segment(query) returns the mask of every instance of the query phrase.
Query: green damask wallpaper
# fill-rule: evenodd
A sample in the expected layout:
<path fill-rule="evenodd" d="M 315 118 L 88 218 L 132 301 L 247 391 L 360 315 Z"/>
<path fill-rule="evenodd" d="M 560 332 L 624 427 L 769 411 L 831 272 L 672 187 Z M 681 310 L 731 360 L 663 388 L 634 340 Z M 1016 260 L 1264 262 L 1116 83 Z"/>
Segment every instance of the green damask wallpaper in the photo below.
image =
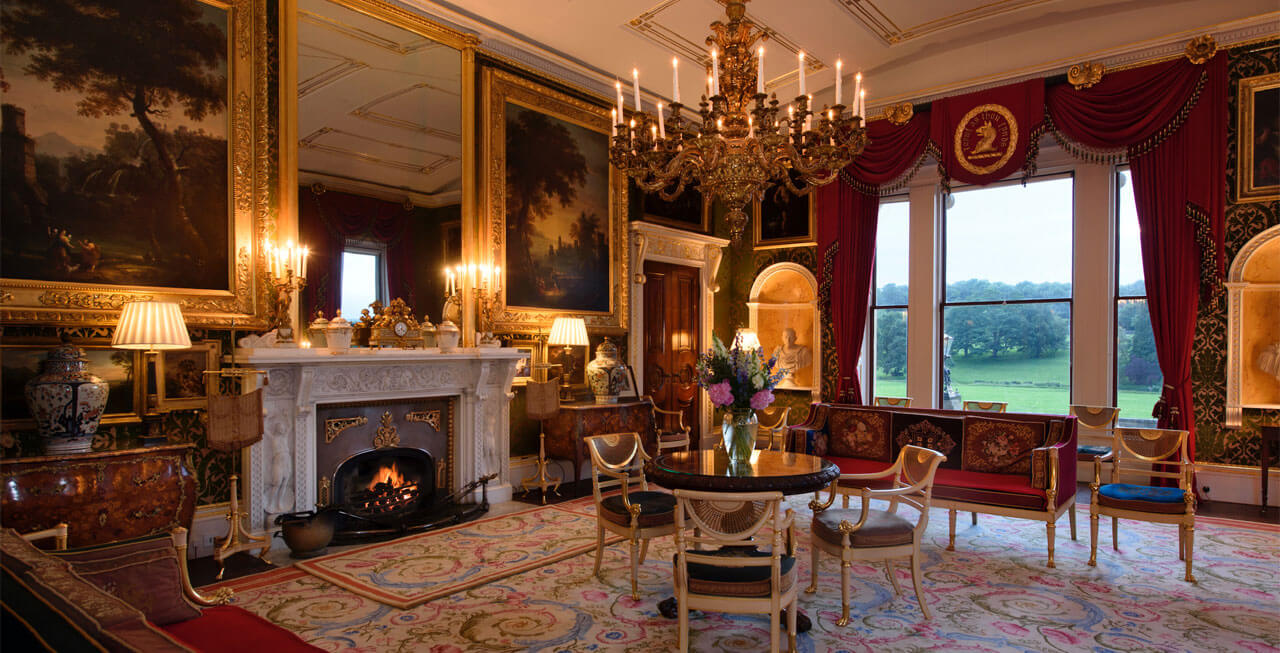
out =
<path fill-rule="evenodd" d="M 1242 465 L 1258 465 L 1260 461 L 1260 435 L 1255 424 L 1247 422 L 1241 429 L 1224 429 L 1226 390 L 1226 340 L 1227 334 L 1226 299 L 1224 294 L 1218 299 L 1201 305 L 1197 324 L 1192 369 L 1196 423 L 1196 448 L 1198 461 Z M 1226 225 L 1226 250 L 1228 266 L 1245 243 L 1263 230 L 1280 223 L 1280 201 L 1237 203 L 1235 199 L 1237 154 L 1237 87 L 1240 79 L 1280 71 L 1280 40 L 1235 48 L 1229 51 L 1229 108 Z"/>

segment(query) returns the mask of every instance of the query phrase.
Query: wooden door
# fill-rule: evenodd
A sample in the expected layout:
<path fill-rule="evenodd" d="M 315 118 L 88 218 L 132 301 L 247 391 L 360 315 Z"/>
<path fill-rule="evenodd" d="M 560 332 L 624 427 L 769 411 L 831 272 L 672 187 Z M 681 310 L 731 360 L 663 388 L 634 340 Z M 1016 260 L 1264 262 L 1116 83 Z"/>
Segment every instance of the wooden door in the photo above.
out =
<path fill-rule="evenodd" d="M 700 274 L 696 268 L 646 260 L 643 267 L 646 280 L 644 287 L 643 377 L 645 390 L 659 408 L 684 412 L 684 424 L 691 428 L 691 443 L 696 448 L 700 440 L 700 409 L 701 393 L 697 385 L 696 364 L 700 349 L 700 317 L 699 308 Z M 660 429 L 673 429 L 675 424 L 659 424 Z"/>

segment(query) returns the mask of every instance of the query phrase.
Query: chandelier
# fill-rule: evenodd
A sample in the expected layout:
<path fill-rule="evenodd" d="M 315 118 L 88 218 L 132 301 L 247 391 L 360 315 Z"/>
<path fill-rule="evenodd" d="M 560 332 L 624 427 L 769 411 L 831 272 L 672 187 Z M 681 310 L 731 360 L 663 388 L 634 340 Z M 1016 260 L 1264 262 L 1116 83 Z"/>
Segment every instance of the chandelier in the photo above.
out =
<path fill-rule="evenodd" d="M 761 200 L 770 186 L 781 185 L 797 196 L 836 180 L 838 173 L 863 151 L 868 142 L 863 120 L 865 98 L 859 73 L 852 108 L 842 105 L 841 61 L 836 64 L 835 104 L 815 112 L 805 91 L 805 54 L 799 51 L 799 95 L 784 109 L 764 92 L 764 47 L 753 48 L 758 40 L 763 43 L 768 36 L 745 17 L 745 0 L 729 0 L 726 4 L 727 24 L 718 20 L 709 26 L 713 33 L 705 42 L 712 47 L 707 91 L 694 112 L 699 120 L 684 117 L 679 95 L 678 60 L 673 58 L 673 94 L 669 117 L 660 102 L 653 116 L 642 111 L 637 70 L 633 70 L 634 113 L 632 119 L 625 118 L 621 82 L 616 83 L 617 95 L 610 149 L 610 162 L 648 192 L 655 192 L 670 202 L 688 186 L 696 184 L 704 195 L 720 199 L 727 207 L 732 240 L 738 243 L 747 224 L 747 202 Z"/>

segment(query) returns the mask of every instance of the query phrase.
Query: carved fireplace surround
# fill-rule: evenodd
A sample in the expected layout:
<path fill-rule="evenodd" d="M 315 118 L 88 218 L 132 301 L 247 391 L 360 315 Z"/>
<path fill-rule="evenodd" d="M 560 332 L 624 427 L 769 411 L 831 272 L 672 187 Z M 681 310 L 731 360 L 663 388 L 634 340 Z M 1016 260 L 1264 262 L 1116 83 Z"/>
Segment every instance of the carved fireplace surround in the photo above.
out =
<path fill-rule="evenodd" d="M 316 476 L 317 429 L 316 405 L 436 397 L 456 397 L 455 465 L 447 486 L 454 489 L 488 474 L 498 474 L 487 488 L 490 502 L 510 501 L 509 462 L 509 403 L 516 362 L 521 352 L 508 348 L 464 349 L 444 354 L 430 350 L 357 350 L 335 355 L 324 349 L 239 349 L 237 359 L 253 367 L 267 371 L 268 384 L 264 390 L 264 440 L 249 449 L 247 465 L 249 512 L 253 526 L 269 529 L 276 514 L 314 509 L 317 501 Z"/>

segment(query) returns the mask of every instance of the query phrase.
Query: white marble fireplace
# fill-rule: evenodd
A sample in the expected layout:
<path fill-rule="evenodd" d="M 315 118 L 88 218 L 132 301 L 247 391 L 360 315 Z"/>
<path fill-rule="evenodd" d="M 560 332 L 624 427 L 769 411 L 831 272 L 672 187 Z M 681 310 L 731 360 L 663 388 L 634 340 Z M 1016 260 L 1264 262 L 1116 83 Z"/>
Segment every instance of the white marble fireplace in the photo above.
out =
<path fill-rule="evenodd" d="M 319 437 L 316 420 L 316 405 L 455 396 L 455 470 L 448 486 L 453 490 L 488 474 L 498 474 L 488 485 L 488 499 L 496 503 L 510 500 L 512 491 L 509 478 L 509 404 L 515 367 L 520 351 L 501 348 L 459 349 L 449 353 L 438 353 L 434 350 L 389 350 L 355 349 L 336 355 L 324 349 L 239 349 L 237 360 L 267 373 L 268 384 L 264 390 L 264 439 L 250 449 L 246 469 L 250 525 L 270 530 L 275 514 L 314 509 L 317 500 L 316 455 Z"/>

